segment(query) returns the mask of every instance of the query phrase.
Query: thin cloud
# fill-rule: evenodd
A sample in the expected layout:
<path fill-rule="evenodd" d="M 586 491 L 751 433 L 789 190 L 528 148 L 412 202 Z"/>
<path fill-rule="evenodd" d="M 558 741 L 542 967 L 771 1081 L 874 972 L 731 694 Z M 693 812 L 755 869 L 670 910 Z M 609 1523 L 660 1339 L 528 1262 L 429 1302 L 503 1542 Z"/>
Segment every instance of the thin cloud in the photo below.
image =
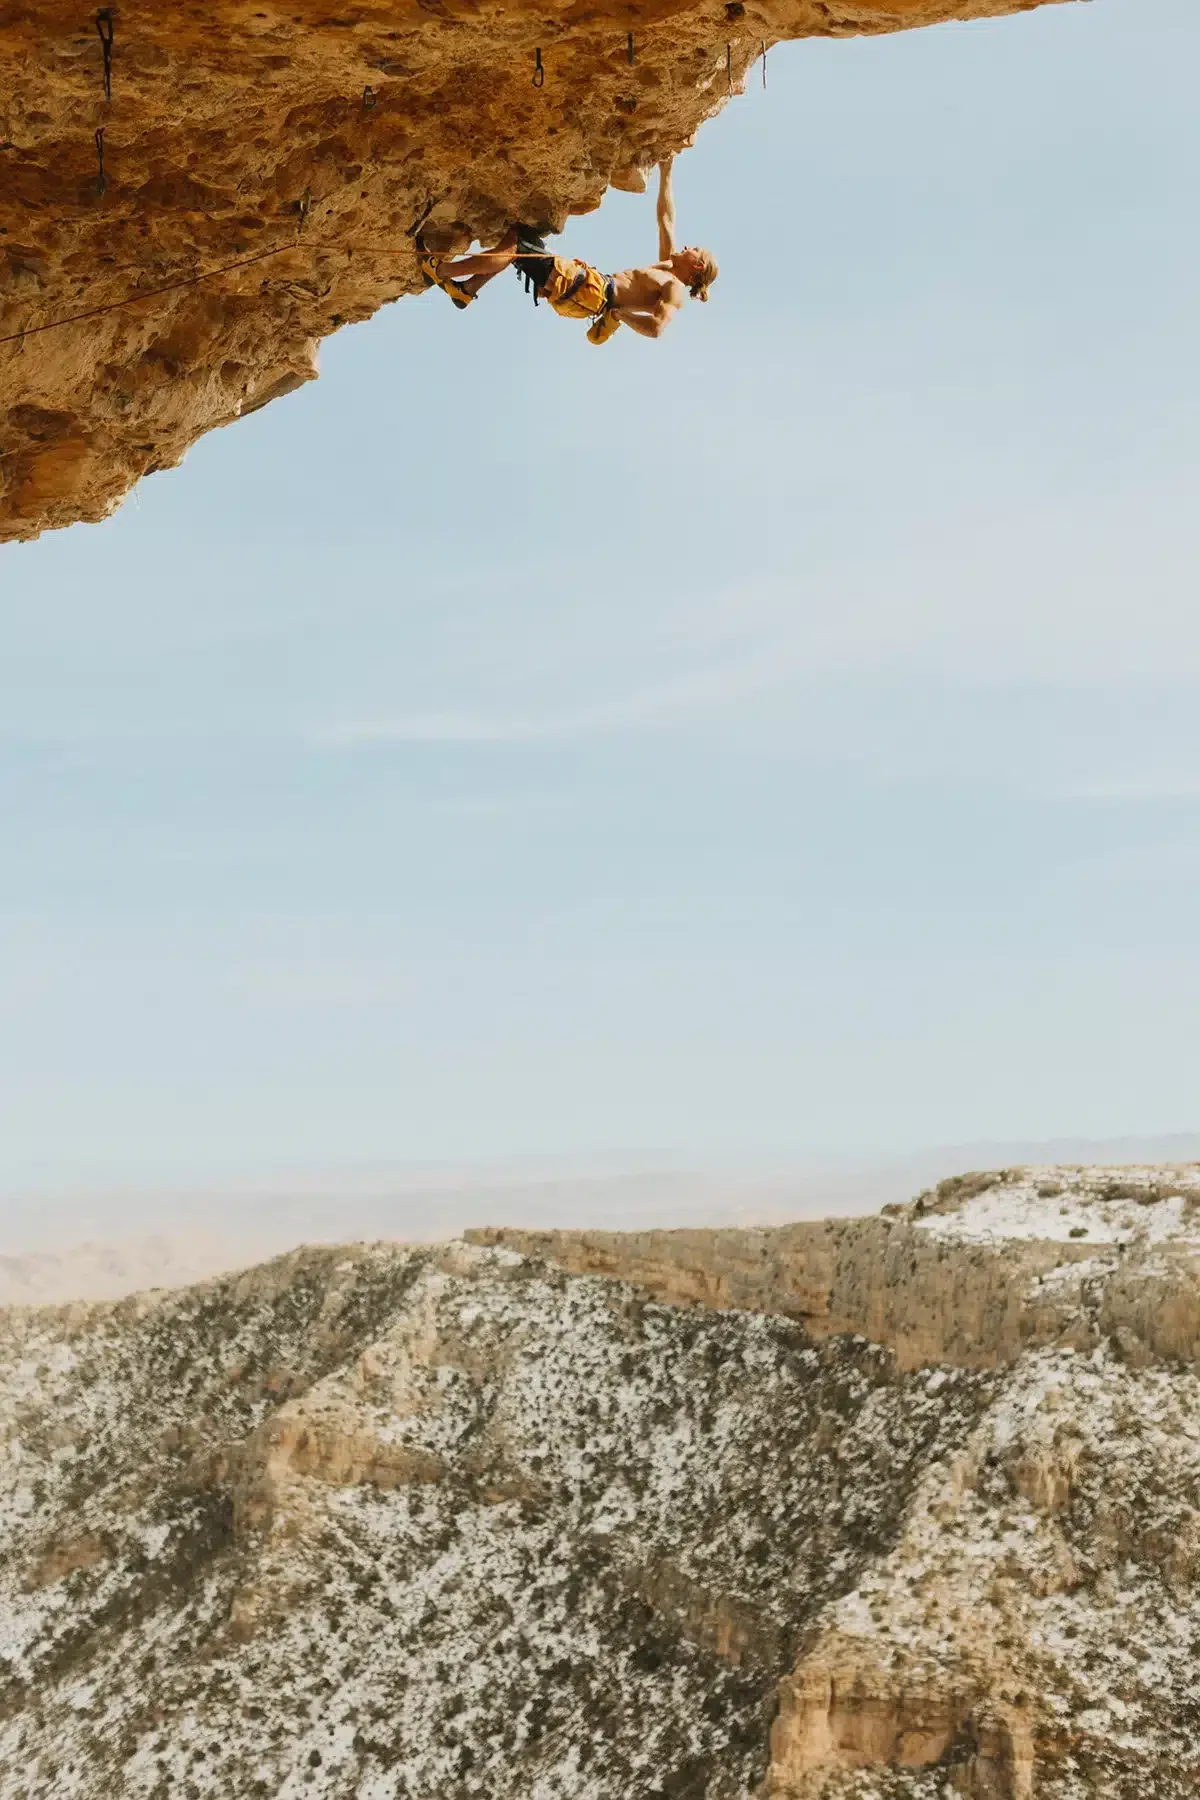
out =
<path fill-rule="evenodd" d="M 1168 776 L 1159 778 L 1151 776 L 1120 780 L 1104 780 L 1075 784 L 1058 790 L 1057 797 L 1069 801 L 1094 801 L 1118 803 L 1159 803 L 1200 801 L 1200 775 Z"/>
<path fill-rule="evenodd" d="M 626 695 L 562 709 L 503 715 L 462 712 L 413 713 L 392 718 L 341 722 L 318 731 L 316 741 L 325 747 L 346 749 L 389 744 L 511 744 L 545 742 L 605 734 L 627 728 L 664 729 L 782 685 L 796 672 L 774 647 L 737 664 L 707 668 L 670 678 Z"/>

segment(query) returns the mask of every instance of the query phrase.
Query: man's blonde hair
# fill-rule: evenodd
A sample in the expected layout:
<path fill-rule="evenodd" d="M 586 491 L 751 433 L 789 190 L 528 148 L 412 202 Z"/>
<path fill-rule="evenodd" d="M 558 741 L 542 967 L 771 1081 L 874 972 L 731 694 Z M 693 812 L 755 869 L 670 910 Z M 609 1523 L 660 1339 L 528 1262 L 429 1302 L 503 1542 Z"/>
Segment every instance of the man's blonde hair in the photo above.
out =
<path fill-rule="evenodd" d="M 717 278 L 719 271 L 717 263 L 711 252 L 698 248 L 694 253 L 699 260 L 700 267 L 690 286 L 690 295 L 701 302 L 706 302 L 708 297 L 708 289 Z"/>

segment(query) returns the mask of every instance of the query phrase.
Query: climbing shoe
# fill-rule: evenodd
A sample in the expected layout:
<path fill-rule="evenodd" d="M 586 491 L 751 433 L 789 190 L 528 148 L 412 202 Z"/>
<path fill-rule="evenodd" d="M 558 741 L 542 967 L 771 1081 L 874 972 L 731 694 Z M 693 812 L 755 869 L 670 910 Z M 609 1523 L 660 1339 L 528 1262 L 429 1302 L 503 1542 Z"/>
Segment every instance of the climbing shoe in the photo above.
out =
<path fill-rule="evenodd" d="M 426 287 L 436 286 L 446 294 L 458 309 L 463 310 L 471 304 L 475 297 L 442 271 L 442 258 L 427 251 L 423 243 L 417 240 L 420 272 Z"/>

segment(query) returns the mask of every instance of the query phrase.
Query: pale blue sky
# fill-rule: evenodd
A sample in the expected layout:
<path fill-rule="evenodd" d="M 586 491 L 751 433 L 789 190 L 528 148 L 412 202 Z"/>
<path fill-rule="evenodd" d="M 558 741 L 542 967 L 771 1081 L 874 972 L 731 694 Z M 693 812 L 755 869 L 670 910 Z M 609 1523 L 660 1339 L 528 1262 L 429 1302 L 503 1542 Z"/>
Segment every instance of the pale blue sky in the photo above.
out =
<path fill-rule="evenodd" d="M 656 345 L 623 334 L 599 352 L 504 279 L 462 318 L 437 295 L 402 303 L 325 344 L 321 382 L 199 445 L 112 520 L 0 554 L 0 1184 L 46 1172 L 569 1151 L 608 1145 L 877 1150 L 951 1140 L 1185 1130 L 1200 1123 L 1200 608 L 1200 421 L 1197 67 L 1200 15 L 1193 0 L 1107 0 L 888 39 L 785 46 L 678 166 L 681 230 L 719 255 L 720 283 Z M 565 241 L 610 266 L 653 249 L 653 202 L 615 194 Z"/>

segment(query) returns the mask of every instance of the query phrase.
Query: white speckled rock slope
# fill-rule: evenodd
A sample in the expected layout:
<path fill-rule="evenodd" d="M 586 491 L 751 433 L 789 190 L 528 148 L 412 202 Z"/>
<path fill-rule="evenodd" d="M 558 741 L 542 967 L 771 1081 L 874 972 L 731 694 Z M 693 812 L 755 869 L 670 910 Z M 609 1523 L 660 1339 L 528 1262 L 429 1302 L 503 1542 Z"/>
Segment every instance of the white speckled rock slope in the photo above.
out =
<path fill-rule="evenodd" d="M 309 1251 L 189 1290 L 99 1306 L 0 1312 L 0 1785 L 3 1800 L 466 1800 L 748 1800 L 751 1795 L 1077 1800 L 1199 1794 L 1200 1442 L 1191 1215 L 1197 1171 L 1034 1171 L 948 1184 L 891 1217 L 797 1232 L 630 1234 L 641 1283 L 553 1266 L 584 1257 L 577 1237 L 524 1254 L 503 1244 Z M 881 1306 L 879 1286 L 932 1294 L 937 1269 L 946 1305 L 926 1335 L 944 1354 L 921 1359 L 916 1305 Z M 677 1284 L 718 1282 L 707 1307 L 651 1297 L 667 1269 Z M 969 1328 L 987 1335 L 986 1355 L 958 1354 Z M 875 1333 L 842 1329 L 854 1305 Z"/>

